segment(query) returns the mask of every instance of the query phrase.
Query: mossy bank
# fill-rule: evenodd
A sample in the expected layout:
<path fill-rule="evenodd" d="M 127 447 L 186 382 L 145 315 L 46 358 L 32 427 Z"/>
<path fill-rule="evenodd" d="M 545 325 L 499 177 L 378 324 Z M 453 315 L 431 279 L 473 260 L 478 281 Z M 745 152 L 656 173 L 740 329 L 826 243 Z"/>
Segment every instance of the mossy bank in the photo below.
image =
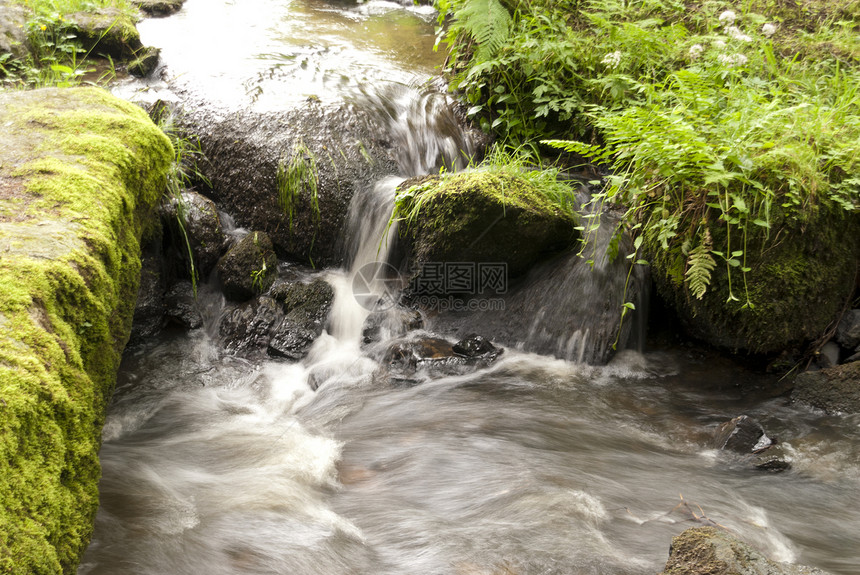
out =
<path fill-rule="evenodd" d="M 173 156 L 170 143 L 141 110 L 97 88 L 0 93 L 0 572 L 25 574 L 74 573 L 90 537 L 98 501 L 100 433 L 121 355 L 128 337 L 139 278 L 139 242 L 144 229 L 155 221 L 153 208 L 164 189 L 164 178 Z"/>

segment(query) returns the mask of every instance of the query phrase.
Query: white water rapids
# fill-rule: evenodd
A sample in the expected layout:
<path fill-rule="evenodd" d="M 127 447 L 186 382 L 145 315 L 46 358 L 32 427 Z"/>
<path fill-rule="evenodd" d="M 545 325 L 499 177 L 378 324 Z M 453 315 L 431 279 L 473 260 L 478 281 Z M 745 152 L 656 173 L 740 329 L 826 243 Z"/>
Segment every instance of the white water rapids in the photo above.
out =
<path fill-rule="evenodd" d="M 78 575 L 646 575 L 662 570 L 672 537 L 688 527 L 718 523 L 777 560 L 817 566 L 844 575 L 860 573 L 860 416 L 825 416 L 761 391 L 772 382 L 695 347 L 619 353 L 607 367 L 593 367 L 509 349 L 491 366 L 462 376 L 423 376 L 417 386 L 396 385 L 381 360 L 385 344 L 361 346 L 361 329 L 369 311 L 354 298 L 355 272 L 367 263 L 386 259 L 380 243 L 393 183 L 388 181 L 354 200 L 351 269 L 320 272 L 335 287 L 336 299 L 327 328 L 302 362 L 248 362 L 219 347 L 216 324 L 226 305 L 212 286 L 201 287 L 200 304 L 207 309 L 207 328 L 180 334 L 172 333 L 127 351 L 104 431 L 100 508 L 94 537 Z M 143 24 L 144 41 L 160 46 L 171 71 L 224 98 L 250 98 L 248 87 L 260 79 L 255 105 L 277 106 L 279 85 L 302 99 L 318 88 L 296 90 L 263 53 L 281 52 L 283 62 L 310 62 L 314 85 L 332 89 L 341 69 L 354 71 L 345 84 L 389 65 L 407 76 L 425 65 L 389 56 L 394 48 L 411 53 L 401 33 L 383 47 L 356 46 L 362 26 L 382 37 L 408 20 L 427 50 L 433 28 L 412 11 L 385 2 L 344 8 L 318 1 L 191 1 L 178 16 Z M 711 448 L 711 435 L 718 424 L 742 413 L 758 419 L 792 459 L 792 470 L 768 475 Z M 222 37 L 218 26 L 194 26 L 204 13 L 248 40 L 247 52 L 224 54 L 213 41 L 210 66 L 204 66 L 195 38 L 204 33 Z M 426 149 L 412 154 L 427 169 Z"/>

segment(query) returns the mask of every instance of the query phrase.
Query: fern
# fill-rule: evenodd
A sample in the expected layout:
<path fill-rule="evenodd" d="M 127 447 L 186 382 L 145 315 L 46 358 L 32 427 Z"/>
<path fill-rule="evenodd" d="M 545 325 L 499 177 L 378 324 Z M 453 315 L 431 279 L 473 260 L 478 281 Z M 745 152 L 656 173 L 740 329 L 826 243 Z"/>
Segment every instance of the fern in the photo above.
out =
<path fill-rule="evenodd" d="M 711 252 L 712 242 L 709 230 L 705 229 L 702 240 L 689 254 L 687 262 L 688 268 L 685 275 L 688 288 L 692 294 L 698 299 L 702 299 L 710 283 L 712 271 L 716 268 L 716 263 L 710 252 Z"/>
<path fill-rule="evenodd" d="M 465 31 L 473 38 L 478 45 L 475 56 L 478 61 L 488 59 L 495 55 L 507 40 L 510 34 L 511 16 L 505 7 L 497 0 L 466 0 L 462 8 L 456 14 L 457 18 L 456 27 Z"/>

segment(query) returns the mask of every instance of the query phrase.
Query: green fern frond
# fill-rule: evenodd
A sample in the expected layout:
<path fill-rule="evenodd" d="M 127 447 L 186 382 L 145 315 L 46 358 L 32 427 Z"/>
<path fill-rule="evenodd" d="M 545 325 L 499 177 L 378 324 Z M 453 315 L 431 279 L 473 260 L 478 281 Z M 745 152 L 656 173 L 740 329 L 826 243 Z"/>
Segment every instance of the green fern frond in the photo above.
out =
<path fill-rule="evenodd" d="M 478 44 L 476 55 L 478 61 L 492 57 L 502 46 L 508 38 L 510 33 L 511 17 L 507 9 L 497 0 L 466 0 L 462 9 L 457 12 L 457 26 L 467 32 Z"/>
<path fill-rule="evenodd" d="M 711 254 L 711 237 L 709 231 L 705 229 L 702 240 L 689 254 L 687 262 L 688 268 L 685 275 L 688 288 L 691 294 L 698 299 L 702 299 L 707 290 L 710 283 L 712 271 L 716 268 L 716 263 Z"/>

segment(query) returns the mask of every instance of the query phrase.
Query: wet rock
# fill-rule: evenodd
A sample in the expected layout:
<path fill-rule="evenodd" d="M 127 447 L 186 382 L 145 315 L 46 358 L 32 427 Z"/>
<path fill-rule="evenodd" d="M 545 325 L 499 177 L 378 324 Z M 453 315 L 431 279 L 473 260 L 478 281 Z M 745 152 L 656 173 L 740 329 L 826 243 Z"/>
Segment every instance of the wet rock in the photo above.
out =
<path fill-rule="evenodd" d="M 163 256 L 161 252 L 161 234 L 142 247 L 140 281 L 140 286 L 138 291 L 129 343 L 139 343 L 158 334 L 163 327 L 165 307 L 164 302 L 165 285 L 163 272 L 164 268 Z"/>
<path fill-rule="evenodd" d="M 262 296 L 254 300 L 241 305 L 233 309 L 223 316 L 219 325 L 219 333 L 226 350 L 243 355 L 253 355 L 262 353 L 269 345 L 271 338 L 271 331 L 283 319 L 283 314 L 280 304 L 271 297 Z"/>
<path fill-rule="evenodd" d="M 166 320 L 172 324 L 181 326 L 186 329 L 197 329 L 203 326 L 203 320 L 194 291 L 193 284 L 189 281 L 180 281 L 171 287 L 164 297 L 165 313 Z"/>
<path fill-rule="evenodd" d="M 791 397 L 792 401 L 824 410 L 828 413 L 860 413 L 860 362 L 856 361 L 817 371 L 808 371 L 798 375 L 795 380 L 795 385 Z"/>
<path fill-rule="evenodd" d="M 835 338 L 838 344 L 847 349 L 854 349 L 860 347 L 860 309 L 854 309 L 845 313 L 839 323 L 836 331 Z"/>
<path fill-rule="evenodd" d="M 269 355 L 297 360 L 302 359 L 322 332 L 328 317 L 334 297 L 334 292 L 330 285 L 322 279 L 317 279 L 309 283 L 293 282 L 279 282 L 272 286 L 269 295 L 281 302 L 286 317 L 274 328 L 268 347 Z"/>
<path fill-rule="evenodd" d="M 145 15 L 157 17 L 170 15 L 180 10 L 184 4 L 184 0 L 133 0 L 133 4 L 139 8 Z"/>
<path fill-rule="evenodd" d="M 503 350 L 496 348 L 496 351 L 477 356 L 467 357 L 455 353 L 453 344 L 447 340 L 432 336 L 422 335 L 417 337 L 396 341 L 390 344 L 384 353 L 382 363 L 387 366 L 393 381 L 401 383 L 417 383 L 418 379 L 414 378 L 420 370 L 432 376 L 441 376 L 467 373 L 490 365 Z"/>
<path fill-rule="evenodd" d="M 358 188 L 398 170 L 389 142 L 381 139 L 372 127 L 374 121 L 364 112 L 348 105 L 334 106 L 311 102 L 292 110 L 263 113 L 249 110 L 225 113 L 206 104 L 189 101 L 183 104 L 178 123 L 184 131 L 198 136 L 202 149 L 208 160 L 201 168 L 213 187 L 210 196 L 221 209 L 234 215 L 237 226 L 267 232 L 281 258 L 312 263 L 316 266 L 337 265 L 343 260 L 342 240 L 350 200 Z M 316 193 L 307 184 L 297 191 L 290 215 L 280 197 L 278 172 L 289 164 L 301 144 L 309 150 L 303 157 L 312 160 L 316 177 Z"/>
<path fill-rule="evenodd" d="M 142 78 L 151 74 L 156 68 L 158 64 L 160 56 L 160 49 L 153 47 L 144 47 L 137 53 L 135 58 L 127 64 L 127 71 L 133 76 Z"/>
<path fill-rule="evenodd" d="M 470 358 L 485 356 L 489 354 L 497 354 L 501 351 L 494 346 L 483 336 L 476 334 L 470 334 L 459 341 L 452 346 L 452 352 L 459 356 Z"/>
<path fill-rule="evenodd" d="M 236 301 L 245 301 L 257 294 L 264 292 L 274 283 L 277 273 L 277 259 L 271 241 L 266 233 L 254 231 L 248 234 L 227 252 L 218 262 L 217 267 L 223 292 L 227 298 Z"/>
<path fill-rule="evenodd" d="M 27 11 L 23 4 L 8 0 L 0 0 L 0 56 L 11 53 L 12 59 L 25 60 L 29 53 L 29 42 L 25 25 L 27 21 Z"/>
<path fill-rule="evenodd" d="M 79 12 L 67 15 L 65 19 L 76 28 L 76 38 L 81 41 L 83 47 L 86 51 L 120 60 L 134 60 L 143 49 L 139 34 L 131 17 L 127 14 L 115 8 L 108 7 L 86 12 Z"/>
<path fill-rule="evenodd" d="M 765 431 L 758 421 L 745 415 L 742 415 L 720 425 L 714 433 L 714 445 L 716 449 L 732 451 L 741 454 L 748 454 L 762 452 L 773 445 L 774 441 L 766 435 Z"/>
<path fill-rule="evenodd" d="M 469 264 L 503 264 L 508 277 L 516 277 L 523 274 L 539 260 L 570 245 L 575 239 L 573 219 L 550 203 L 536 185 L 524 177 L 507 172 L 482 170 L 458 173 L 444 177 L 430 176 L 408 180 L 400 185 L 400 190 L 414 189 L 413 204 L 420 205 L 420 215 L 412 228 L 400 230 L 410 242 L 420 277 L 414 284 L 415 293 L 434 293 L 437 267 L 446 263 Z M 447 281 L 437 295 L 478 294 L 478 277 L 473 277 L 471 282 L 460 282 L 454 291 L 452 277 L 446 277 Z M 408 212 L 413 206 L 406 204 L 403 211 Z"/>
<path fill-rule="evenodd" d="M 790 469 L 791 464 L 788 458 L 776 441 L 768 436 L 759 422 L 745 415 L 741 415 L 721 424 L 714 433 L 714 448 L 734 453 L 741 455 L 744 465 L 751 465 L 755 468 L 763 471 L 778 472 Z"/>
<path fill-rule="evenodd" d="M 828 575 L 823 571 L 815 568 L 779 563 L 770 560 L 749 545 L 724 530 L 713 527 L 697 527 L 686 530 L 674 538 L 670 547 L 669 558 L 661 575 Z"/>
<path fill-rule="evenodd" d="M 306 356 L 313 343 L 321 332 L 304 328 L 292 319 L 284 318 L 275 328 L 268 344 L 267 351 L 269 355 L 295 360 L 300 360 Z"/>
<path fill-rule="evenodd" d="M 179 199 L 174 197 L 166 199 L 163 206 L 162 218 L 165 226 L 170 232 L 172 245 L 178 257 L 188 264 L 188 247 L 186 243 L 186 235 L 193 255 L 194 265 L 199 278 L 206 278 L 216 264 L 223 251 L 225 244 L 225 238 L 219 214 L 214 202 L 193 190 L 184 190 Z M 185 235 L 178 225 L 181 213 Z"/>

